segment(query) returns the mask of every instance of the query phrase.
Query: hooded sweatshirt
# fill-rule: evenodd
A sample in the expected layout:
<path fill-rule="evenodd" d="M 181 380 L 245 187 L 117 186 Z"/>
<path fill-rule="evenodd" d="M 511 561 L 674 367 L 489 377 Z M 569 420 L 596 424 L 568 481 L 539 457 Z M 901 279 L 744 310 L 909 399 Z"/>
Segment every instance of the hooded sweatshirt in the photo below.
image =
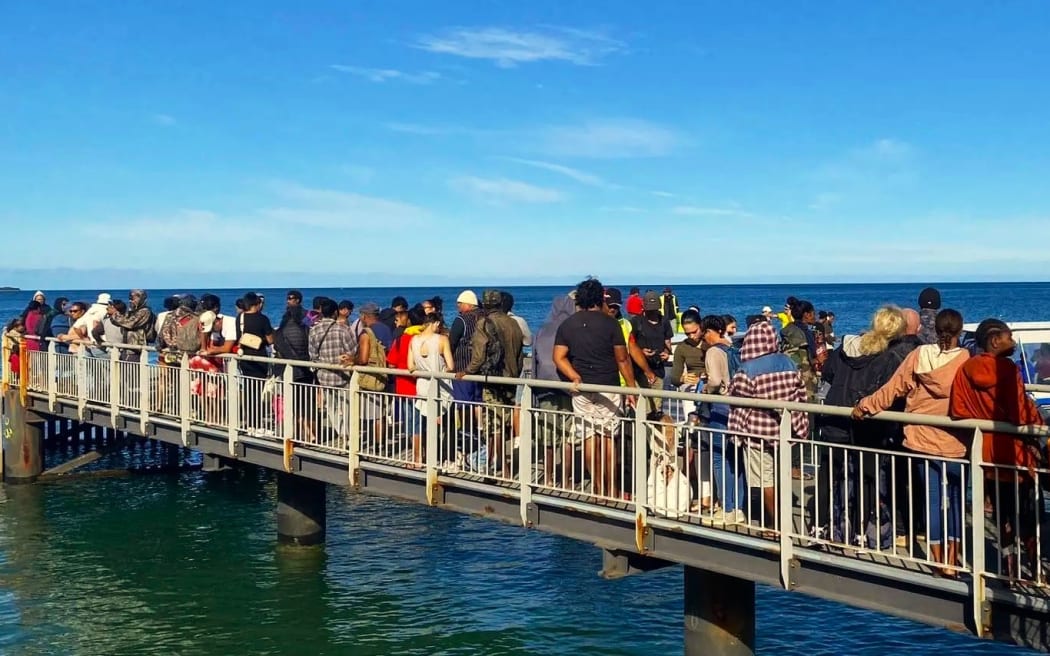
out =
<path fill-rule="evenodd" d="M 985 352 L 970 358 L 958 371 L 953 384 L 950 402 L 950 414 L 955 419 L 982 419 L 1006 422 L 1018 425 L 1042 425 L 1043 421 L 1035 404 L 1025 393 L 1020 371 L 1016 364 L 1007 357 L 997 357 Z M 1028 469 L 1034 467 L 1037 461 L 1036 455 L 1020 435 L 986 432 L 983 436 L 983 461 Z M 1014 472 L 999 469 L 988 471 L 989 477 L 1008 481 L 1014 479 Z"/>
<path fill-rule="evenodd" d="M 126 331 L 125 339 L 127 344 L 142 346 L 147 344 L 147 335 L 156 321 L 152 311 L 147 304 L 147 293 L 142 290 L 132 290 L 133 299 L 125 314 L 113 314 L 112 323 Z M 132 351 L 136 356 L 138 351 Z"/>
<path fill-rule="evenodd" d="M 729 395 L 734 397 L 785 401 L 802 403 L 806 401 L 806 391 L 801 377 L 794 363 L 787 355 L 779 353 L 777 336 L 772 326 L 765 322 L 755 323 L 747 332 L 741 350 L 741 364 L 730 385 Z M 729 430 L 769 438 L 779 437 L 780 415 L 779 411 L 734 406 L 730 411 Z M 793 433 L 797 439 L 808 437 L 809 418 L 807 413 L 793 412 L 791 416 Z"/>
<path fill-rule="evenodd" d="M 844 338 L 842 345 L 829 356 L 823 370 L 823 380 L 830 385 L 825 401 L 826 405 L 852 408 L 864 397 L 875 392 L 888 380 L 896 365 L 884 366 L 891 361 L 885 351 L 878 354 L 862 354 L 860 350 L 861 336 L 851 335 Z M 893 425 L 882 422 L 854 422 L 845 417 L 821 416 L 821 439 L 837 443 L 848 443 L 869 447 L 882 447 L 886 437 L 891 436 L 897 432 Z"/>
<path fill-rule="evenodd" d="M 551 309 L 541 327 L 533 336 L 533 377 L 540 380 L 561 381 L 556 366 L 553 361 L 553 352 L 556 334 L 559 327 L 563 321 L 574 314 L 576 310 L 574 298 L 565 294 L 554 297 Z"/>
<path fill-rule="evenodd" d="M 969 358 L 969 353 L 963 347 L 942 351 L 938 345 L 924 345 L 913 351 L 907 356 L 887 383 L 876 392 L 861 400 L 858 405 L 865 413 L 874 415 L 891 407 L 897 398 L 906 397 L 905 411 L 914 413 L 948 416 L 951 389 L 957 372 Z M 904 428 L 904 446 L 915 452 L 945 457 L 958 458 L 965 456 L 966 448 L 956 435 L 937 427 L 907 424 Z"/>

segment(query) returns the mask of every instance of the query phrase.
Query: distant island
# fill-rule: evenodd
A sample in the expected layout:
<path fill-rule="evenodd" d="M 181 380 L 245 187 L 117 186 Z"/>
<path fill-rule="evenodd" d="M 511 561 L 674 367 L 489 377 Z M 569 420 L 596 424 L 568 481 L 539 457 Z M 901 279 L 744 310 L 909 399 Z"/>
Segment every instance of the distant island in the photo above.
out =
<path fill-rule="evenodd" d="M 14 287 L 4 286 L 0 286 L 0 292 L 17 292 L 21 291 L 20 288 Z"/>

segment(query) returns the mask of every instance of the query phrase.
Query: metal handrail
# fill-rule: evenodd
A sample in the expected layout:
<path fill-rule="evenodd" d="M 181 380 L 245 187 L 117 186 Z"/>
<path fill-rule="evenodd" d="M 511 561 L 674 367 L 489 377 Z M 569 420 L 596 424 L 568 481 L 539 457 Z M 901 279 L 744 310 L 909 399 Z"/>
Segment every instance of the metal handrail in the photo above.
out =
<path fill-rule="evenodd" d="M 737 407 L 781 411 L 800 412 L 824 416 L 851 417 L 852 408 L 821 404 L 745 398 L 710 394 L 586 384 L 576 385 L 568 382 L 529 378 L 528 383 L 532 388 L 569 392 L 591 392 L 707 403 L 716 403 Z M 498 376 L 464 375 L 448 372 L 443 373 L 354 365 L 349 366 L 284 358 L 253 356 L 230 353 L 220 353 L 207 356 L 219 359 L 274 364 L 333 371 L 365 373 L 442 380 L 461 380 L 493 385 L 522 385 L 523 379 Z M 866 419 L 961 430 L 971 432 L 977 428 L 983 431 L 1030 436 L 1050 436 L 1049 427 L 1038 425 L 1020 426 L 998 421 L 968 419 L 956 420 L 942 416 L 894 411 L 884 411 Z M 112 348 L 146 351 L 157 351 L 155 347 L 137 345 L 105 344 Z M 1030 391 L 1050 391 L 1050 385 L 1025 386 Z M 48 337 L 47 341 L 59 341 Z"/>

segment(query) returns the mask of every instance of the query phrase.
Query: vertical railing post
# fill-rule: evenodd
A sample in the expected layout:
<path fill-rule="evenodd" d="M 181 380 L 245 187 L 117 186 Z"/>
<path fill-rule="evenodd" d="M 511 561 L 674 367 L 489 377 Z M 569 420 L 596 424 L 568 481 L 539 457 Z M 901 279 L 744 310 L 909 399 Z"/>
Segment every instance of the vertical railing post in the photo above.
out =
<path fill-rule="evenodd" d="M 226 360 L 226 382 L 228 437 L 228 451 L 230 456 L 237 457 L 237 444 L 239 439 L 240 411 L 240 397 L 239 370 L 238 361 L 232 357 Z"/>
<path fill-rule="evenodd" d="M 791 410 L 782 410 L 779 428 L 777 462 L 777 505 L 779 517 L 780 574 L 782 586 L 786 589 L 792 589 L 790 571 L 793 558 L 793 544 L 792 537 L 794 520 L 792 505 L 793 496 L 792 483 L 792 455 L 791 451 L 792 421 Z"/>
<path fill-rule="evenodd" d="M 54 411 L 57 400 L 58 385 L 57 368 L 57 349 L 56 342 L 52 340 L 47 342 L 46 365 L 46 376 L 49 410 Z"/>
<path fill-rule="evenodd" d="M 188 446 L 188 437 L 192 415 L 191 408 L 189 357 L 187 353 L 182 353 L 179 362 L 177 399 L 178 397 L 180 427 L 181 439 L 183 446 Z"/>
<path fill-rule="evenodd" d="M 139 377 L 139 414 L 140 432 L 143 437 L 147 436 L 147 432 L 150 416 L 151 406 L 151 393 L 153 381 L 151 379 L 151 373 L 149 365 L 149 353 L 144 347 L 139 353 L 138 367 Z"/>
<path fill-rule="evenodd" d="M 639 554 L 648 551 L 647 538 L 649 529 L 647 525 L 648 488 L 647 484 L 648 476 L 648 452 L 646 418 L 644 406 L 646 399 L 637 396 L 633 428 L 632 453 L 632 467 L 634 483 L 632 493 L 636 518 L 636 547 Z"/>
<path fill-rule="evenodd" d="M 439 385 L 441 381 L 428 374 L 430 381 L 425 399 L 426 419 L 425 454 L 426 480 L 426 497 L 428 505 L 434 505 L 434 501 L 438 487 L 438 468 L 440 455 L 438 451 L 438 432 L 440 424 L 438 414 L 439 410 L 438 403 Z M 410 427 L 409 432 L 410 434 L 415 427 Z"/>
<path fill-rule="evenodd" d="M 110 402 L 110 414 L 111 426 L 116 429 L 120 409 L 121 387 L 120 364 L 119 366 L 120 350 L 111 346 L 109 352 L 109 366 L 110 376 L 109 380 Z"/>
<path fill-rule="evenodd" d="M 23 407 L 27 406 L 28 396 L 29 370 L 29 350 L 27 345 L 27 341 L 24 337 L 19 339 L 18 343 L 19 355 L 19 370 L 18 374 L 19 390 L 19 396 L 20 402 Z"/>
<path fill-rule="evenodd" d="M 534 440 L 533 431 L 535 423 L 534 418 L 533 401 L 534 397 L 532 385 L 524 378 L 520 406 L 520 427 L 518 445 L 518 456 L 520 495 L 520 511 L 522 522 L 525 527 L 530 527 L 529 508 L 532 502 L 533 481 L 533 446 Z"/>
<path fill-rule="evenodd" d="M 349 415 L 349 424 L 347 434 L 348 464 L 348 478 L 351 486 L 357 488 L 360 484 L 359 476 L 361 435 L 360 388 L 359 373 L 354 371 L 348 384 L 348 395 L 350 404 Z"/>
<path fill-rule="evenodd" d="M 74 369 L 74 380 L 77 390 L 77 401 L 78 419 L 82 421 L 85 416 L 85 412 L 88 396 L 88 381 L 87 370 L 86 347 L 84 344 L 80 344 L 75 356 Z"/>
<path fill-rule="evenodd" d="M 10 365 L 10 358 L 11 354 L 7 339 L 5 338 L 0 346 L 0 385 L 4 394 L 8 392 L 10 386 L 12 373 Z"/>
<path fill-rule="evenodd" d="M 975 631 L 981 638 L 989 628 L 986 624 L 985 601 L 986 537 L 985 493 L 984 489 L 985 479 L 983 467 L 983 431 L 978 428 L 974 432 L 970 455 L 971 511 L 971 521 L 973 534 L 972 543 L 972 608 Z"/>
<path fill-rule="evenodd" d="M 281 437 L 286 440 L 293 440 L 295 437 L 295 427 L 296 423 L 294 398 L 295 388 L 293 383 L 294 377 L 294 371 L 292 365 L 285 364 L 283 372 L 281 385 L 282 393 L 282 410 Z"/>

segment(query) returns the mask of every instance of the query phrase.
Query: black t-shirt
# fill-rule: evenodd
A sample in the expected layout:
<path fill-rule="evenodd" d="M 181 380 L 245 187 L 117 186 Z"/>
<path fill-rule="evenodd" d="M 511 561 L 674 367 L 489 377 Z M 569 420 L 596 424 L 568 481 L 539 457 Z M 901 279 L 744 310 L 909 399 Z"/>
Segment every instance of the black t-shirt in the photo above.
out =
<path fill-rule="evenodd" d="M 632 335 L 639 348 L 652 350 L 658 354 L 647 358 L 651 370 L 659 377 L 663 377 L 664 368 L 666 363 L 659 358 L 659 353 L 666 350 L 666 341 L 673 338 L 673 330 L 669 321 L 663 319 L 657 324 L 650 323 L 645 317 L 635 317 L 632 321 Z M 636 375 L 641 376 L 641 370 L 635 365 Z"/>
<path fill-rule="evenodd" d="M 268 317 L 261 313 L 243 313 L 237 320 L 237 337 L 239 341 L 243 334 L 257 335 L 262 341 L 261 348 L 253 349 L 241 346 L 241 350 L 244 355 L 259 357 L 266 357 L 267 337 L 275 332 Z M 239 362 L 239 366 L 242 373 L 249 376 L 264 377 L 268 372 L 268 367 L 265 363 L 251 362 Z"/>
<path fill-rule="evenodd" d="M 568 348 L 568 358 L 573 367 L 580 375 L 583 383 L 600 385 L 619 386 L 619 371 L 614 352 L 614 346 L 626 346 L 621 328 L 616 320 L 599 311 L 579 311 L 564 320 L 558 329 L 555 338 L 555 346 L 564 346 Z M 564 381 L 564 377 L 559 370 L 559 375 Z"/>

